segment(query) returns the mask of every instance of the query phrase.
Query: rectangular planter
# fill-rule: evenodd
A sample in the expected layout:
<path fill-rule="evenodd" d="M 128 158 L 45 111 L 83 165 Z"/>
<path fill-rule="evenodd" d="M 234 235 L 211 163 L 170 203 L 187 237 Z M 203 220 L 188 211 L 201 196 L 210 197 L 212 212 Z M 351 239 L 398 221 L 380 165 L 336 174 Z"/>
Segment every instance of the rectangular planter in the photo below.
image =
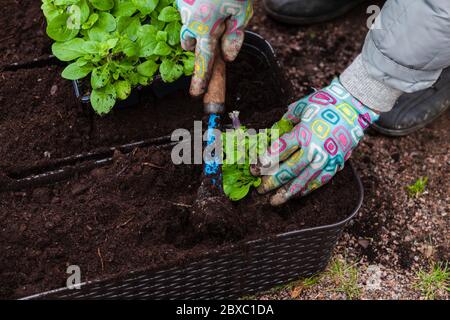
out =
<path fill-rule="evenodd" d="M 179 265 L 171 265 L 157 269 L 133 271 L 125 275 L 84 283 L 81 290 L 71 290 L 63 288 L 42 293 L 24 298 L 25 299 L 231 299 L 253 294 L 294 280 L 321 272 L 327 265 L 340 235 L 347 224 L 357 213 L 363 201 L 363 190 L 361 182 L 353 167 L 349 164 L 354 183 L 358 191 L 358 196 L 351 211 L 345 213 L 346 218 L 335 224 L 299 230 L 227 247 L 222 250 L 208 252 L 197 258 Z M 12 189 L 18 189 L 56 182 L 67 179 L 81 171 L 86 171 L 110 163 L 114 150 L 118 149 L 126 153 L 136 148 L 159 144 L 163 149 L 169 146 L 167 136 L 155 139 L 134 143 L 106 150 L 59 159 L 50 166 L 17 174 L 17 184 L 11 183 Z M 273 82 L 279 97 L 286 99 L 285 104 L 292 97 L 290 84 L 284 78 L 272 47 L 262 37 L 247 31 L 243 50 L 252 53 L 256 59 L 260 59 L 270 68 L 273 75 Z M 163 96 L 181 88 L 179 84 L 183 81 L 182 88 L 187 89 L 189 82 L 185 79 L 176 84 L 167 85 L 157 80 L 147 89 L 143 88 L 136 90 L 133 96 L 122 107 L 130 107 L 139 102 L 145 89 Z M 89 103 L 89 96 L 81 94 L 79 83 L 74 83 L 75 92 L 82 103 Z"/>
<path fill-rule="evenodd" d="M 363 188 L 359 177 L 352 165 L 348 164 L 353 174 L 353 181 L 357 186 L 359 194 L 353 208 L 345 219 L 335 224 L 279 234 L 273 237 L 248 242 L 240 246 L 233 246 L 221 251 L 212 252 L 180 266 L 176 266 L 154 270 L 132 272 L 122 277 L 84 283 L 80 290 L 71 290 L 63 288 L 23 298 L 28 300 L 33 299 L 233 299 L 270 289 L 278 285 L 285 284 L 303 277 L 307 277 L 318 273 L 324 270 L 328 263 L 338 240 L 348 222 L 356 215 L 362 204 L 363 198 Z"/>

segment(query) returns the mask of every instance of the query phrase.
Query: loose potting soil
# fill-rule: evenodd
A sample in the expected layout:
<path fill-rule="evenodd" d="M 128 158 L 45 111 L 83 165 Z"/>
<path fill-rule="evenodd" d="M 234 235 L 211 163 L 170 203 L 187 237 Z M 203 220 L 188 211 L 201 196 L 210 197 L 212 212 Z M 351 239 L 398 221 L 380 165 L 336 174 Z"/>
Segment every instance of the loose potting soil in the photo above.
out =
<path fill-rule="evenodd" d="M 45 29 L 45 19 L 40 10 L 41 1 L 37 0 L 33 1 L 19 0 L 2 0 L 1 4 L 2 12 L 2 16 L 0 19 L 0 67 L 10 64 L 28 62 L 41 58 L 48 57 L 51 53 L 50 47 L 52 40 L 47 37 Z"/>
<path fill-rule="evenodd" d="M 180 128 L 192 129 L 196 120 L 202 120 L 203 108 L 201 100 L 189 98 L 187 90 L 175 92 L 160 100 L 150 92 L 143 95 L 141 104 L 133 107 L 113 110 L 112 114 L 102 117 L 95 115 L 90 106 L 81 104 L 75 99 L 71 82 L 61 78 L 62 67 L 51 66 L 46 67 L 3 72 L 0 81 L 0 171 L 15 171 L 18 167 L 24 168 L 53 159 L 99 149 L 171 134 L 173 130 Z M 273 89 L 272 75 L 266 64 L 243 53 L 237 62 L 230 64 L 228 75 L 229 81 L 227 98 L 228 110 L 241 110 L 241 119 L 246 123 L 257 121 L 260 126 L 268 126 L 284 112 L 286 101 Z"/>
<path fill-rule="evenodd" d="M 244 201 L 232 204 L 233 209 L 222 223 L 227 232 L 221 239 L 216 234 L 198 233 L 191 222 L 191 210 L 197 196 L 202 166 L 184 165 L 174 166 L 170 158 L 170 150 L 164 151 L 149 148 L 139 150 L 127 155 L 116 153 L 112 164 L 54 185 L 20 192 L 6 192 L 0 194 L 0 250 L 2 254 L 0 260 L 0 298 L 14 298 L 65 286 L 68 266 L 77 265 L 81 268 L 83 281 L 97 279 L 141 269 L 161 267 L 168 264 L 177 264 L 196 257 L 210 250 L 220 249 L 249 240 L 268 237 L 279 233 L 338 222 L 346 217 L 354 208 L 358 194 L 350 169 L 345 169 L 328 185 L 318 190 L 311 196 L 293 201 L 281 208 L 272 208 L 267 203 L 267 199 L 253 193 Z"/>

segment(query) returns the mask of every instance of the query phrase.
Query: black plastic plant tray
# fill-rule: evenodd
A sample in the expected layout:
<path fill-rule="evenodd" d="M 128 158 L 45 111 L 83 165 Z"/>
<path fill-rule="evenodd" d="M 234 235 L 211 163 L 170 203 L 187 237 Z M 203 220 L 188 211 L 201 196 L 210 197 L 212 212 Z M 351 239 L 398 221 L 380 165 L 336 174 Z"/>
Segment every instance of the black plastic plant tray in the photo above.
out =
<path fill-rule="evenodd" d="M 242 51 L 250 53 L 258 59 L 263 59 L 264 61 L 272 71 L 274 83 L 281 91 L 279 97 L 291 97 L 290 85 L 286 85 L 284 78 L 281 76 L 281 72 L 278 60 L 276 58 L 275 53 L 271 45 L 263 38 L 260 35 L 246 30 L 244 43 Z M 183 77 L 172 83 L 164 83 L 158 74 L 151 84 L 145 87 L 140 86 L 134 89 L 128 99 L 122 101 L 118 101 L 115 108 L 128 108 L 139 104 L 145 97 L 143 96 L 144 92 L 150 92 L 158 98 L 161 98 L 179 90 L 188 90 L 190 83 L 190 77 Z M 88 83 L 82 81 L 74 80 L 73 84 L 75 96 L 84 104 L 90 104 L 90 89 Z"/>
<path fill-rule="evenodd" d="M 357 213 L 362 205 L 363 197 L 363 189 L 361 181 L 353 166 L 349 163 L 359 194 L 352 211 L 348 213 L 347 218 L 335 224 L 285 233 L 268 238 L 248 242 L 242 245 L 232 246 L 226 249 L 206 254 L 202 257 L 181 266 L 166 267 L 159 270 L 132 272 L 125 276 L 98 281 L 94 281 L 82 284 L 80 290 L 63 288 L 27 297 L 23 299 L 161 299 L 234 299 L 264 291 L 283 284 L 319 273 L 324 270 L 329 261 L 335 246 L 346 225 Z"/>
<path fill-rule="evenodd" d="M 0 71 L 16 71 L 22 69 L 28 69 L 44 67 L 51 65 L 64 65 L 64 63 L 63 62 L 58 60 L 55 56 L 51 55 L 45 55 L 40 57 L 29 60 L 19 61 L 21 62 L 15 62 L 11 64 L 0 66 Z"/>

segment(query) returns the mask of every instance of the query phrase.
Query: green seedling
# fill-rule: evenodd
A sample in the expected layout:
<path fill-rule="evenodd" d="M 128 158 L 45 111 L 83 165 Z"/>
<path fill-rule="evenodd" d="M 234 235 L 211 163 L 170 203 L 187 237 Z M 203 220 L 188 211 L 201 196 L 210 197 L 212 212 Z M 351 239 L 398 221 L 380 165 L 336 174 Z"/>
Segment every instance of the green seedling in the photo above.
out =
<path fill-rule="evenodd" d="M 71 63 L 62 72 L 63 77 L 70 80 L 79 80 L 90 76 L 92 108 L 100 115 L 109 113 L 117 101 L 128 98 L 133 88 L 150 84 L 159 72 L 164 82 L 172 82 L 184 75 L 192 75 L 194 67 L 195 54 L 182 50 L 180 42 L 181 19 L 173 0 L 42 0 L 42 9 L 47 21 L 47 35 L 56 41 L 51 48 L 53 53 L 59 60 Z"/>
<path fill-rule="evenodd" d="M 424 193 L 428 181 L 428 177 L 424 177 L 417 179 L 417 180 L 414 184 L 407 186 L 407 189 L 409 196 L 415 198 Z"/>
<path fill-rule="evenodd" d="M 255 163 L 256 158 L 264 153 L 272 141 L 292 129 L 292 124 L 285 120 L 278 121 L 271 129 L 264 130 L 252 135 L 248 134 L 247 128 L 241 125 L 238 118 L 239 114 L 237 111 L 229 114 L 233 121 L 233 129 L 223 133 L 222 139 L 223 143 L 223 156 L 224 162 L 222 166 L 223 180 L 223 188 L 226 195 L 233 201 L 238 201 L 246 197 L 252 187 L 257 188 L 261 183 L 261 178 L 253 176 L 250 171 L 250 167 L 251 163 Z"/>

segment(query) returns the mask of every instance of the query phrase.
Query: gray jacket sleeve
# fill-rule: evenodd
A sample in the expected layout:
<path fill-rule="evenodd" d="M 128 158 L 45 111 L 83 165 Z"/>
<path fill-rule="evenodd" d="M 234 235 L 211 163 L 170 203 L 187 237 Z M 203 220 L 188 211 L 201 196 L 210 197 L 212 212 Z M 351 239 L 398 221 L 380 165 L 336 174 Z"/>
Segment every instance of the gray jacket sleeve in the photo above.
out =
<path fill-rule="evenodd" d="M 388 0 L 377 18 L 373 29 L 369 31 L 362 52 L 341 76 L 341 82 L 355 97 L 372 109 L 383 112 L 391 109 L 400 95 L 404 93 L 409 93 L 429 88 L 437 81 L 443 69 L 450 66 L 450 0 Z"/>

